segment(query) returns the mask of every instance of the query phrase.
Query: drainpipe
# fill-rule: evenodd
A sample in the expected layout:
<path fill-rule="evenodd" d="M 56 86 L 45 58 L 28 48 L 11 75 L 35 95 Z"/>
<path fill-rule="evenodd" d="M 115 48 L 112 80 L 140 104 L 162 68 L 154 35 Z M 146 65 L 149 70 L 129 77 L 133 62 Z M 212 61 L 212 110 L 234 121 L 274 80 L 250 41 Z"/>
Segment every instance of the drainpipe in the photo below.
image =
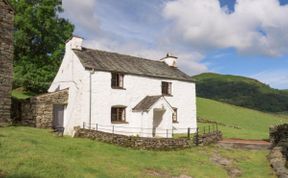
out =
<path fill-rule="evenodd" d="M 89 129 L 91 129 L 92 111 L 92 74 L 94 74 L 94 69 L 92 69 L 89 74 Z"/>

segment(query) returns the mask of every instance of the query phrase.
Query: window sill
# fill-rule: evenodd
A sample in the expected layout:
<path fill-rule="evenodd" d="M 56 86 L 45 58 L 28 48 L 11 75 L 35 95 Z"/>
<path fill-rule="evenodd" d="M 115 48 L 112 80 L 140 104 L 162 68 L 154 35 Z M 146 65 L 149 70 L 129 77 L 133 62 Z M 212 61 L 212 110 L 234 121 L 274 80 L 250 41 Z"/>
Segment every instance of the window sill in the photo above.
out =
<path fill-rule="evenodd" d="M 125 90 L 127 89 L 122 87 L 118 87 L 114 86 L 116 87 L 113 86 L 110 88 L 115 89 Z"/>
<path fill-rule="evenodd" d="M 178 124 L 180 122 L 176 121 L 171 122 L 174 124 Z"/>
<path fill-rule="evenodd" d="M 128 124 L 128 122 L 124 121 L 113 121 L 110 123 L 115 124 Z"/>

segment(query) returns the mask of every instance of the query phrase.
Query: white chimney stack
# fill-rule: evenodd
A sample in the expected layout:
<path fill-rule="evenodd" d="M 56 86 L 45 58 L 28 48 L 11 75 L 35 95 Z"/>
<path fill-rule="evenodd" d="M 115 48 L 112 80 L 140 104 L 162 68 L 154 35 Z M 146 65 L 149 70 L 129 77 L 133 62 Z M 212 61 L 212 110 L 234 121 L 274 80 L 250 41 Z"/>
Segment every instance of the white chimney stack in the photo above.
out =
<path fill-rule="evenodd" d="M 161 59 L 160 60 L 160 61 L 165 62 L 168 66 L 173 67 L 177 67 L 176 63 L 177 57 L 172 55 L 169 53 L 167 53 L 166 57 L 165 57 Z"/>
<path fill-rule="evenodd" d="M 82 46 L 83 38 L 78 36 L 75 36 L 71 37 L 68 41 L 67 39 L 66 46 L 66 47 L 70 47 L 68 48 L 73 49 L 82 50 Z"/>

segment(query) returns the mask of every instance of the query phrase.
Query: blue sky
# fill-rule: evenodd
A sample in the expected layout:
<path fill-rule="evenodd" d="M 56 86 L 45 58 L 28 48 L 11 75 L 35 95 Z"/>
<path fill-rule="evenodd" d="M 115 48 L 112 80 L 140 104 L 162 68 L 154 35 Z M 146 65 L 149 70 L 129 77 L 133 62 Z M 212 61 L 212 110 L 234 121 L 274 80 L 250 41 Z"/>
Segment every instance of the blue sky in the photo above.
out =
<path fill-rule="evenodd" d="M 168 52 L 179 57 L 178 62 L 179 68 L 191 75 L 207 72 L 214 72 L 228 74 L 242 75 L 255 78 L 270 85 L 275 88 L 288 89 L 288 0 L 198 0 L 85 0 L 63 0 L 64 12 L 63 16 L 72 22 L 76 28 L 74 33 L 85 38 L 84 46 L 129 54 L 157 60 L 161 58 Z"/>

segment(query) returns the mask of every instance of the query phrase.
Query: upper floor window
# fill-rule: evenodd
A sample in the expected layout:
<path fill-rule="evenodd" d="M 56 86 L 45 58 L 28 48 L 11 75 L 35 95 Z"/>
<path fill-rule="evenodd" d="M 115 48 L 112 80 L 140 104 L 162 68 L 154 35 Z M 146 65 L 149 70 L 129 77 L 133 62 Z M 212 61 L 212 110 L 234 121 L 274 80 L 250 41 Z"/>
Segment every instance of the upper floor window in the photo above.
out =
<path fill-rule="evenodd" d="M 162 95 L 172 95 L 172 83 L 170 82 L 162 82 Z"/>
<path fill-rule="evenodd" d="M 119 73 L 112 73 L 112 77 L 111 86 L 113 88 L 124 88 L 124 75 Z"/>
<path fill-rule="evenodd" d="M 126 122 L 126 108 L 124 107 L 112 107 L 111 110 L 111 122 L 113 123 L 122 122 Z"/>

